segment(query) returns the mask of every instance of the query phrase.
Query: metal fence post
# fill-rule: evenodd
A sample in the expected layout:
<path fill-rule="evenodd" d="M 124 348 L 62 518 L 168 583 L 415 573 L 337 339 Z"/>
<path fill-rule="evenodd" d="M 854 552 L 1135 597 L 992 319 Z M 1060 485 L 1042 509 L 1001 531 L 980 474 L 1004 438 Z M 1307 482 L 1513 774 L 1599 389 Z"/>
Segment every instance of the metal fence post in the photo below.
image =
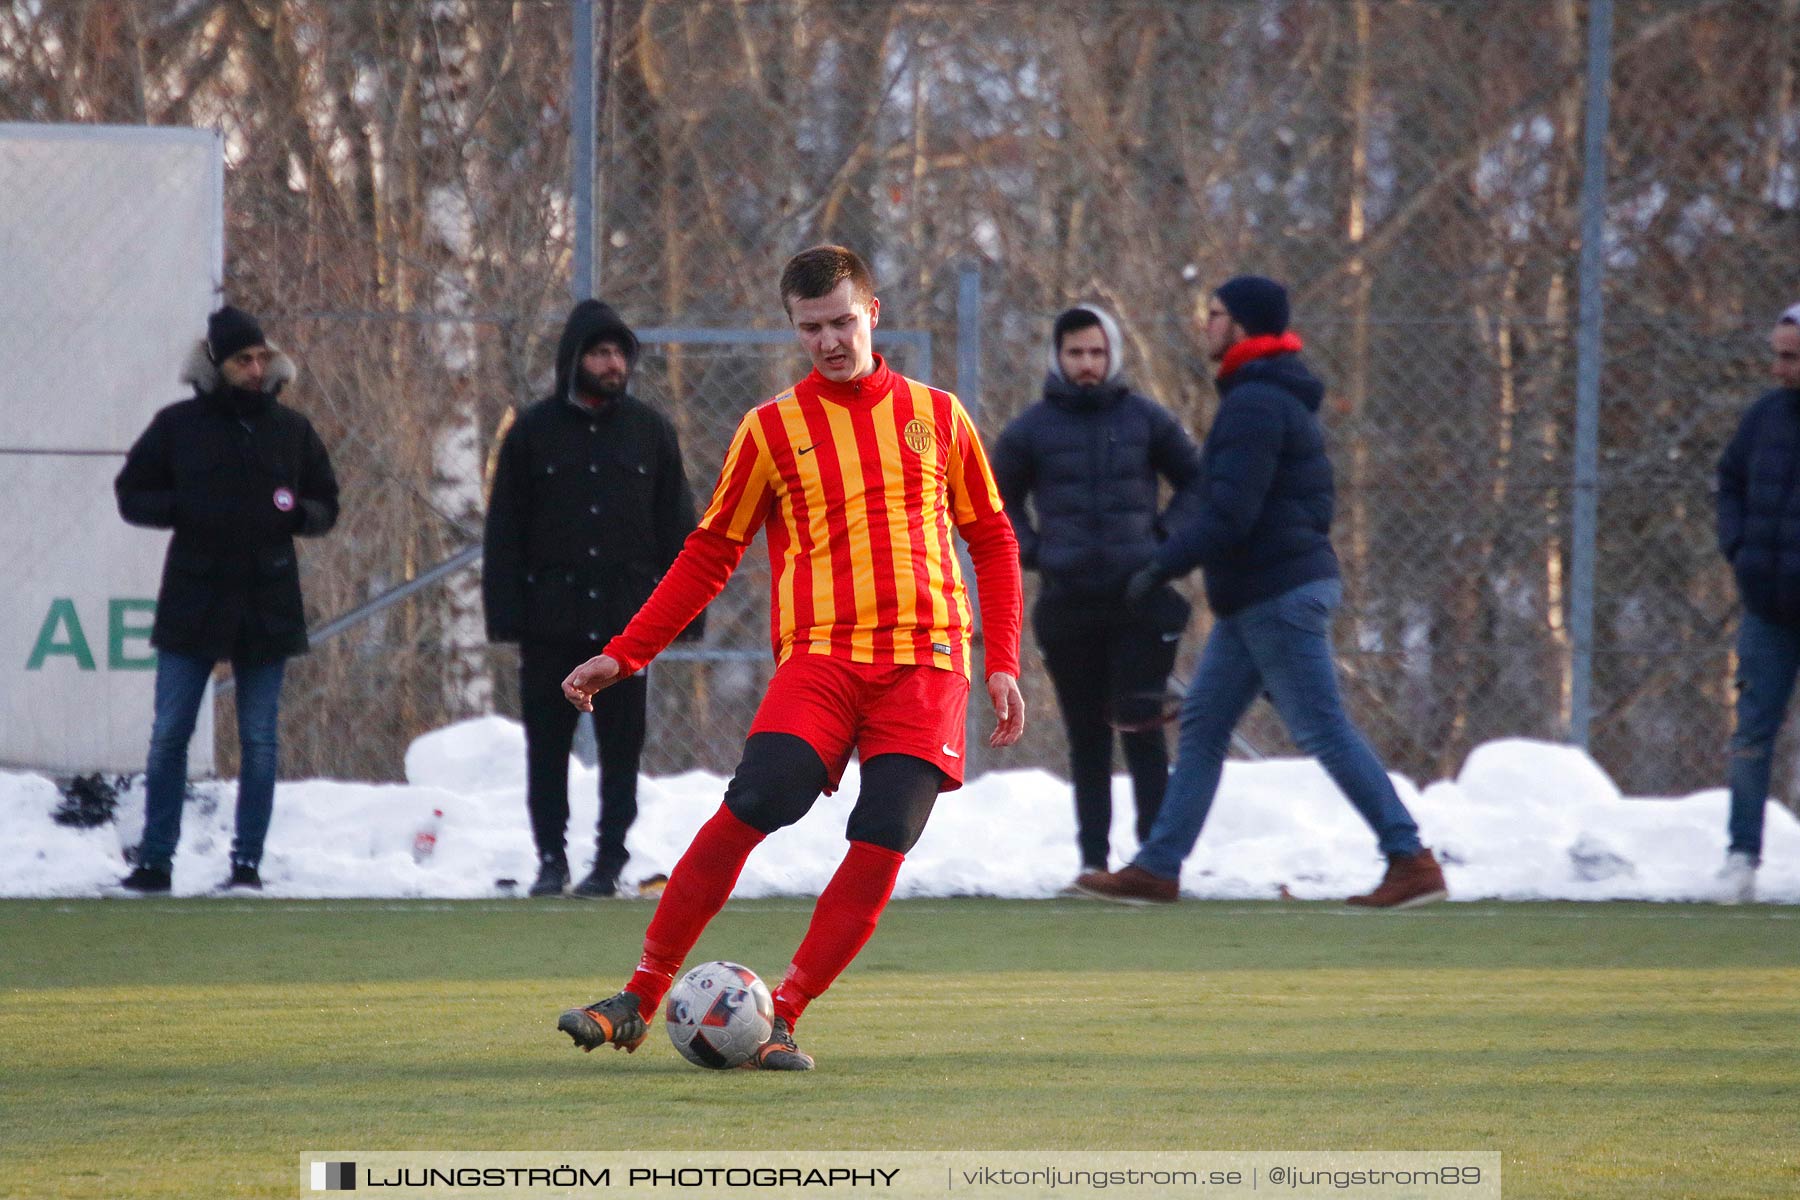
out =
<path fill-rule="evenodd" d="M 574 228 L 571 269 L 571 299 L 577 303 L 595 294 L 596 256 L 595 184 L 597 158 L 594 0 L 572 0 L 571 81 L 571 202 Z M 572 752 L 585 766 L 594 767 L 598 758 L 597 737 L 590 717 L 578 721 Z"/>
<path fill-rule="evenodd" d="M 593 0 L 572 0 L 571 99 L 571 195 L 574 229 L 571 281 L 572 299 L 578 302 L 595 294 L 595 184 L 597 148 L 596 122 L 595 24 Z"/>
<path fill-rule="evenodd" d="M 1601 372 L 1603 366 L 1604 278 L 1606 183 L 1613 12 L 1611 0 L 1594 0 L 1590 3 L 1584 146 L 1577 349 L 1577 405 L 1575 434 L 1571 561 L 1572 662 L 1569 741 L 1584 749 L 1589 747 L 1592 716 L 1593 643 L 1598 484 L 1597 470 Z"/>
<path fill-rule="evenodd" d="M 979 424 L 980 270 L 976 264 L 965 262 L 958 267 L 957 313 L 956 393 L 972 419 Z M 970 780 L 983 772 L 986 747 L 980 734 L 988 707 L 980 702 L 986 693 L 982 664 L 979 657 L 975 664 L 965 722 L 965 773 Z M 977 628 L 981 630 L 979 589 L 974 586 L 974 572 L 966 548 L 959 545 L 958 550 L 966 578 L 970 583 L 971 605 Z"/>
<path fill-rule="evenodd" d="M 957 395 L 973 417 L 978 419 L 980 402 L 981 300 L 981 272 L 979 264 L 965 262 L 959 265 L 957 303 Z"/>

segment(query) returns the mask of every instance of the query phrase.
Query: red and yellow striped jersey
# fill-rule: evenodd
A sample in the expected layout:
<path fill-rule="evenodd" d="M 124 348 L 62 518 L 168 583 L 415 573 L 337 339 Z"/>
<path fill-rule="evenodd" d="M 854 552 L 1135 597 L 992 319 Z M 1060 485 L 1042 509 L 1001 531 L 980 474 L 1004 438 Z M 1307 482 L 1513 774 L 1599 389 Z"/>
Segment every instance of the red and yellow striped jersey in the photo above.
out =
<path fill-rule="evenodd" d="M 743 545 L 765 529 L 771 568 L 771 636 L 778 664 L 796 653 L 826 654 L 864 663 L 927 664 L 970 674 L 971 605 L 951 532 L 1002 512 L 1002 500 L 976 430 L 957 397 L 893 373 L 878 355 L 872 374 L 842 385 L 814 374 L 745 415 L 734 436 L 701 528 Z"/>

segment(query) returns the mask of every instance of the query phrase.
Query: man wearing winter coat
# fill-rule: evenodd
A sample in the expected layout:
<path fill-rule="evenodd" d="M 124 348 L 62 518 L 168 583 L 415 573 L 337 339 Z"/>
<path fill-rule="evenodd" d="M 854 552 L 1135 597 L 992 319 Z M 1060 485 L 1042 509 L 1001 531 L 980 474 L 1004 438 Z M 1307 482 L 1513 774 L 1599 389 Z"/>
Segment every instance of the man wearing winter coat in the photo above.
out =
<path fill-rule="evenodd" d="M 180 377 L 196 394 L 159 411 L 129 452 L 114 487 L 121 516 L 132 525 L 172 530 L 150 639 L 157 650 L 153 731 L 148 755 L 146 824 L 135 867 L 121 886 L 140 893 L 169 892 L 186 786 L 188 748 L 205 688 L 217 661 L 230 660 L 235 678 L 241 764 L 228 888 L 261 888 L 260 869 L 278 769 L 278 705 L 286 659 L 308 648 L 294 536 L 321 536 L 334 526 L 339 512 L 338 487 L 326 448 L 305 416 L 277 400 L 280 393 L 298 374 L 292 359 L 267 341 L 255 318 L 227 305 L 209 316 L 207 334 L 192 351 Z"/>
<path fill-rule="evenodd" d="M 1747 902 L 1755 898 L 1755 877 L 1760 861 L 1774 745 L 1800 670 L 1800 303 L 1785 310 L 1770 335 L 1771 374 L 1777 386 L 1762 396 L 1747 412 L 1718 465 L 1718 544 L 1731 566 L 1742 603 L 1738 656 L 1736 723 L 1731 743 L 1729 841 L 1723 876 L 1726 901 Z"/>
<path fill-rule="evenodd" d="M 627 391 L 640 346 L 634 333 L 609 305 L 590 299 L 574 306 L 560 338 L 552 393 L 523 411 L 504 436 L 495 470 L 485 526 L 483 594 L 489 640 L 519 643 L 521 707 L 528 745 L 528 806 L 539 863 L 532 896 L 558 895 L 567 887 L 568 760 L 579 714 L 562 696 L 561 681 L 620 631 L 642 605 L 697 523 L 675 427 L 666 417 Z M 597 848 L 591 871 L 573 890 L 585 897 L 615 896 L 626 859 L 625 837 L 637 814 L 637 776 L 646 733 L 647 673 L 643 672 L 597 695 L 593 712 L 601 772 Z"/>
<path fill-rule="evenodd" d="M 1157 403 L 1132 391 L 1123 377 L 1123 342 L 1112 315 L 1092 304 L 1061 312 L 1053 324 L 1042 398 L 1008 425 L 995 447 L 994 472 L 1019 540 L 1022 566 L 1040 572 L 1040 596 L 1033 610 L 1034 629 L 1057 694 L 1068 741 L 1082 872 L 1108 869 L 1114 728 L 1118 728 L 1133 786 L 1138 839 L 1147 837 L 1163 800 L 1170 768 L 1160 709 L 1190 606 L 1172 587 L 1160 586 L 1139 612 L 1122 603 L 1128 578 L 1152 560 L 1167 528 L 1159 497 L 1159 479 L 1168 481 L 1177 497 L 1199 477 L 1199 452 L 1177 420 Z"/>
<path fill-rule="evenodd" d="M 1208 357 L 1218 365 L 1219 408 L 1205 441 L 1195 515 L 1175 528 L 1152 562 L 1127 587 L 1128 602 L 1140 604 L 1164 581 L 1202 566 L 1208 602 L 1216 618 L 1184 702 L 1176 765 L 1159 819 L 1133 862 L 1119 872 L 1082 876 L 1076 887 L 1101 898 L 1132 902 L 1177 900 L 1181 865 L 1195 845 L 1215 794 L 1233 728 L 1258 695 L 1267 692 L 1297 745 L 1320 762 L 1376 835 L 1389 867 L 1375 890 L 1349 899 L 1352 905 L 1387 908 L 1425 903 L 1446 896 L 1443 873 L 1368 742 L 1349 720 L 1337 688 L 1330 616 L 1341 599 L 1340 570 L 1329 536 L 1335 489 L 1318 416 L 1325 388 L 1300 357 L 1301 340 L 1290 331 L 1286 288 L 1261 276 L 1238 276 L 1218 287 L 1200 311 Z"/>

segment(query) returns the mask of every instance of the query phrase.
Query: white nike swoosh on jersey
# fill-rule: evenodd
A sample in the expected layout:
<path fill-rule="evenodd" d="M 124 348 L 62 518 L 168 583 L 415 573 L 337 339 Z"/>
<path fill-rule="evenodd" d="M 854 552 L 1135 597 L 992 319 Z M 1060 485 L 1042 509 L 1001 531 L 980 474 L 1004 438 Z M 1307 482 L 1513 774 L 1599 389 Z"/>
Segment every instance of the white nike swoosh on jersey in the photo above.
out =
<path fill-rule="evenodd" d="M 960 754 L 954 750 L 946 743 L 942 747 L 942 752 L 946 755 L 952 758 L 960 758 Z"/>

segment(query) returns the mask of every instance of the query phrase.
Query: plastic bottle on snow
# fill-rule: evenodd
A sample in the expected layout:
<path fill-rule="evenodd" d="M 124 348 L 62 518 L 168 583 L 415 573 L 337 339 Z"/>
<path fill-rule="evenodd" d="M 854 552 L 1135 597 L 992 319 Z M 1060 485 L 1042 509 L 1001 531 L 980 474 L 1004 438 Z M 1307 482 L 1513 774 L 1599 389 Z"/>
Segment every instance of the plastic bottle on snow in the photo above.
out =
<path fill-rule="evenodd" d="M 434 809 L 431 816 L 421 827 L 416 834 L 413 843 L 412 855 L 415 863 L 423 863 L 432 856 L 435 850 L 442 821 L 443 813 L 441 809 Z"/>

